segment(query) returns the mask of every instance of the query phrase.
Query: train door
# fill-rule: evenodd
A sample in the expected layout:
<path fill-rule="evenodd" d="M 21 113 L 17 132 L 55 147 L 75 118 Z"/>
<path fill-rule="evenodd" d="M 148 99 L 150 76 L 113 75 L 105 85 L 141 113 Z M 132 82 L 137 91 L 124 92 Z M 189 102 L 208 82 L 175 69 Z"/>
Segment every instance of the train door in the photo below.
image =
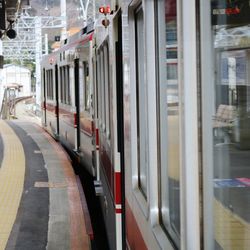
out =
<path fill-rule="evenodd" d="M 46 72 L 44 68 L 43 70 L 43 92 L 42 90 L 43 94 L 42 92 L 43 98 L 42 108 L 43 110 L 43 121 L 45 127 L 47 125 L 47 121 L 46 106 Z"/>
<path fill-rule="evenodd" d="M 56 135 L 58 138 L 59 134 L 59 89 L 58 74 L 58 65 L 55 65 L 55 89 L 56 105 L 55 109 L 56 121 Z"/>
<path fill-rule="evenodd" d="M 80 148 L 80 116 L 79 118 L 80 110 L 80 104 L 79 95 L 80 91 L 79 90 L 79 59 L 75 59 L 74 64 L 74 71 L 75 89 L 75 109 L 76 109 L 74 114 L 74 118 L 75 136 L 75 151 L 78 152 Z"/>

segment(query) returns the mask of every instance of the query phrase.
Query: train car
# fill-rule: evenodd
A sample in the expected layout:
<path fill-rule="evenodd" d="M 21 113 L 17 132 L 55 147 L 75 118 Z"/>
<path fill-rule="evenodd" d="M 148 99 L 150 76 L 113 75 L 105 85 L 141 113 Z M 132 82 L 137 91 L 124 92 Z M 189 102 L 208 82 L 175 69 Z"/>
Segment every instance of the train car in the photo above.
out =
<path fill-rule="evenodd" d="M 194 250 L 207 249 L 248 249 L 250 245 L 248 236 L 250 219 L 248 195 L 249 187 L 250 134 L 249 103 L 249 68 L 250 56 L 249 1 L 226 1 L 142 0 L 126 0 L 114 1 L 110 0 L 99 6 L 100 12 L 95 24 L 93 33 L 83 33 L 68 39 L 59 51 L 44 58 L 43 69 L 44 126 L 79 155 L 81 162 L 95 177 L 95 183 L 100 198 L 110 249 L 190 249 Z M 71 90 L 73 94 L 70 99 L 64 94 Z M 90 102 L 90 113 L 85 109 Z M 80 129 L 80 118 L 85 125 Z M 69 84 L 64 87 L 63 82 Z"/>
<path fill-rule="evenodd" d="M 92 48 L 93 25 L 90 25 L 74 35 L 62 41 L 61 42 L 61 48 L 55 52 L 45 56 L 42 61 L 42 91 L 43 125 L 49 133 L 57 139 L 70 150 L 75 153 L 90 174 L 94 176 L 96 171 L 92 163 L 94 148 L 93 138 L 95 137 L 93 127 L 93 108 L 92 104 L 93 92 L 93 88 L 92 65 L 90 60 Z"/>
<path fill-rule="evenodd" d="M 249 26 L 250 20 L 248 15 L 250 6 L 248 1 L 186 1 L 168 0 L 162 1 L 137 0 L 133 1 L 123 1 L 122 9 L 123 17 L 123 43 L 124 137 L 125 207 L 126 237 L 128 248 L 135 249 L 248 249 L 250 243 L 246 233 L 249 227 L 249 205 L 247 195 L 249 191 L 249 161 L 250 157 L 249 110 Z"/>

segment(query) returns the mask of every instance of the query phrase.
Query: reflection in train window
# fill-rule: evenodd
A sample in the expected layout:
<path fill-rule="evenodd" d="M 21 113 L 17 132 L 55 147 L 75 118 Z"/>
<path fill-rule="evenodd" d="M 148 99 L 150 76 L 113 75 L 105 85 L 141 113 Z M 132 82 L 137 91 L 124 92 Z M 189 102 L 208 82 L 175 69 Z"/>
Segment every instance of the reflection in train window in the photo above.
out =
<path fill-rule="evenodd" d="M 165 0 L 165 8 L 161 5 L 164 3 L 156 1 L 156 10 L 159 17 L 158 22 L 158 30 L 159 58 L 158 67 L 159 73 L 158 90 L 159 102 L 158 107 L 160 115 L 158 119 L 158 136 L 160 155 L 160 161 L 161 165 L 159 178 L 160 184 L 160 219 L 162 227 L 169 234 L 178 247 L 180 244 L 180 130 L 179 103 L 178 60 L 178 48 L 177 44 L 178 40 L 177 33 L 177 19 L 176 0 Z M 162 54 L 166 55 L 166 58 L 162 58 Z"/>
<path fill-rule="evenodd" d="M 249 25 L 250 21 L 250 6 L 249 1 L 242 1 L 210 0 L 210 8 L 204 10 L 208 17 L 206 24 L 208 30 L 204 30 L 204 32 L 211 34 L 210 43 L 211 52 L 204 49 L 204 53 L 212 53 L 212 57 L 211 61 L 205 61 L 204 70 L 209 71 L 212 69 L 209 81 L 210 91 L 210 96 L 206 102 L 210 106 L 213 113 L 203 123 L 211 124 L 210 137 L 211 147 L 204 152 L 204 158 L 212 159 L 211 166 L 205 166 L 204 170 L 210 178 L 205 187 L 206 198 L 205 202 L 212 202 L 211 210 L 206 210 L 205 217 L 210 219 L 209 223 L 204 223 L 205 231 L 211 233 L 205 235 L 205 240 L 211 249 L 249 249 L 249 228 L 250 218 L 249 214 L 250 208 L 249 190 L 250 184 L 250 169 L 249 167 L 250 157 L 250 76 L 249 72 L 250 66 L 250 29 Z M 200 42 L 208 44 L 206 40 Z M 206 139 L 206 134 L 202 136 Z"/>
<path fill-rule="evenodd" d="M 135 43 L 136 49 L 136 102 L 137 124 L 137 144 L 138 166 L 138 181 L 139 187 L 146 198 L 147 196 L 147 192 L 148 170 L 148 159 L 147 144 L 148 140 L 147 135 L 147 100 L 146 81 L 144 73 L 145 73 L 145 55 L 144 34 L 145 36 L 144 29 L 144 16 L 142 7 L 140 6 L 135 12 L 135 31 L 136 45 Z"/>

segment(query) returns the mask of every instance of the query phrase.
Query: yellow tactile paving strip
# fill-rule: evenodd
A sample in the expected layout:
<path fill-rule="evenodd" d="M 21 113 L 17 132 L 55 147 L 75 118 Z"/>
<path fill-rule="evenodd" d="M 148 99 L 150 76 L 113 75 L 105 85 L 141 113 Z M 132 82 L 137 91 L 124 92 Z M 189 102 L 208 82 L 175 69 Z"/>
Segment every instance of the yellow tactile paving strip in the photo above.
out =
<path fill-rule="evenodd" d="M 4 155 L 2 163 L 0 170 L 0 250 L 4 250 L 5 248 L 15 220 L 21 197 L 23 189 L 25 172 L 25 157 L 23 148 L 21 143 L 19 139 L 11 128 L 5 122 L 0 120 L 0 132 L 3 140 L 4 150 Z"/>
<path fill-rule="evenodd" d="M 237 215 L 232 212 L 228 209 L 223 206 L 220 202 L 214 199 L 214 208 L 215 230 L 215 239 L 224 250 L 250 250 L 250 224 L 245 221 Z"/>

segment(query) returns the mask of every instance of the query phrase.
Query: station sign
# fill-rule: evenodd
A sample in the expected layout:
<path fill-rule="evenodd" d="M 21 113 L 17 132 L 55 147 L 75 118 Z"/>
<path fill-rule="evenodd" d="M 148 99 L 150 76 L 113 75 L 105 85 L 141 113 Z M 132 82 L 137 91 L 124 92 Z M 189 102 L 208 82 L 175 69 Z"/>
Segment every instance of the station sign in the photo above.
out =
<path fill-rule="evenodd" d="M 5 0 L 0 0 L 0 28 L 1 30 L 5 30 L 6 29 L 5 22 L 6 22 L 5 19 Z"/>
<path fill-rule="evenodd" d="M 226 0 L 211 0 L 211 11 L 212 25 L 227 25 L 236 26 L 245 25 L 250 23 L 250 1 L 248 0 L 230 0 L 232 1 Z"/>

